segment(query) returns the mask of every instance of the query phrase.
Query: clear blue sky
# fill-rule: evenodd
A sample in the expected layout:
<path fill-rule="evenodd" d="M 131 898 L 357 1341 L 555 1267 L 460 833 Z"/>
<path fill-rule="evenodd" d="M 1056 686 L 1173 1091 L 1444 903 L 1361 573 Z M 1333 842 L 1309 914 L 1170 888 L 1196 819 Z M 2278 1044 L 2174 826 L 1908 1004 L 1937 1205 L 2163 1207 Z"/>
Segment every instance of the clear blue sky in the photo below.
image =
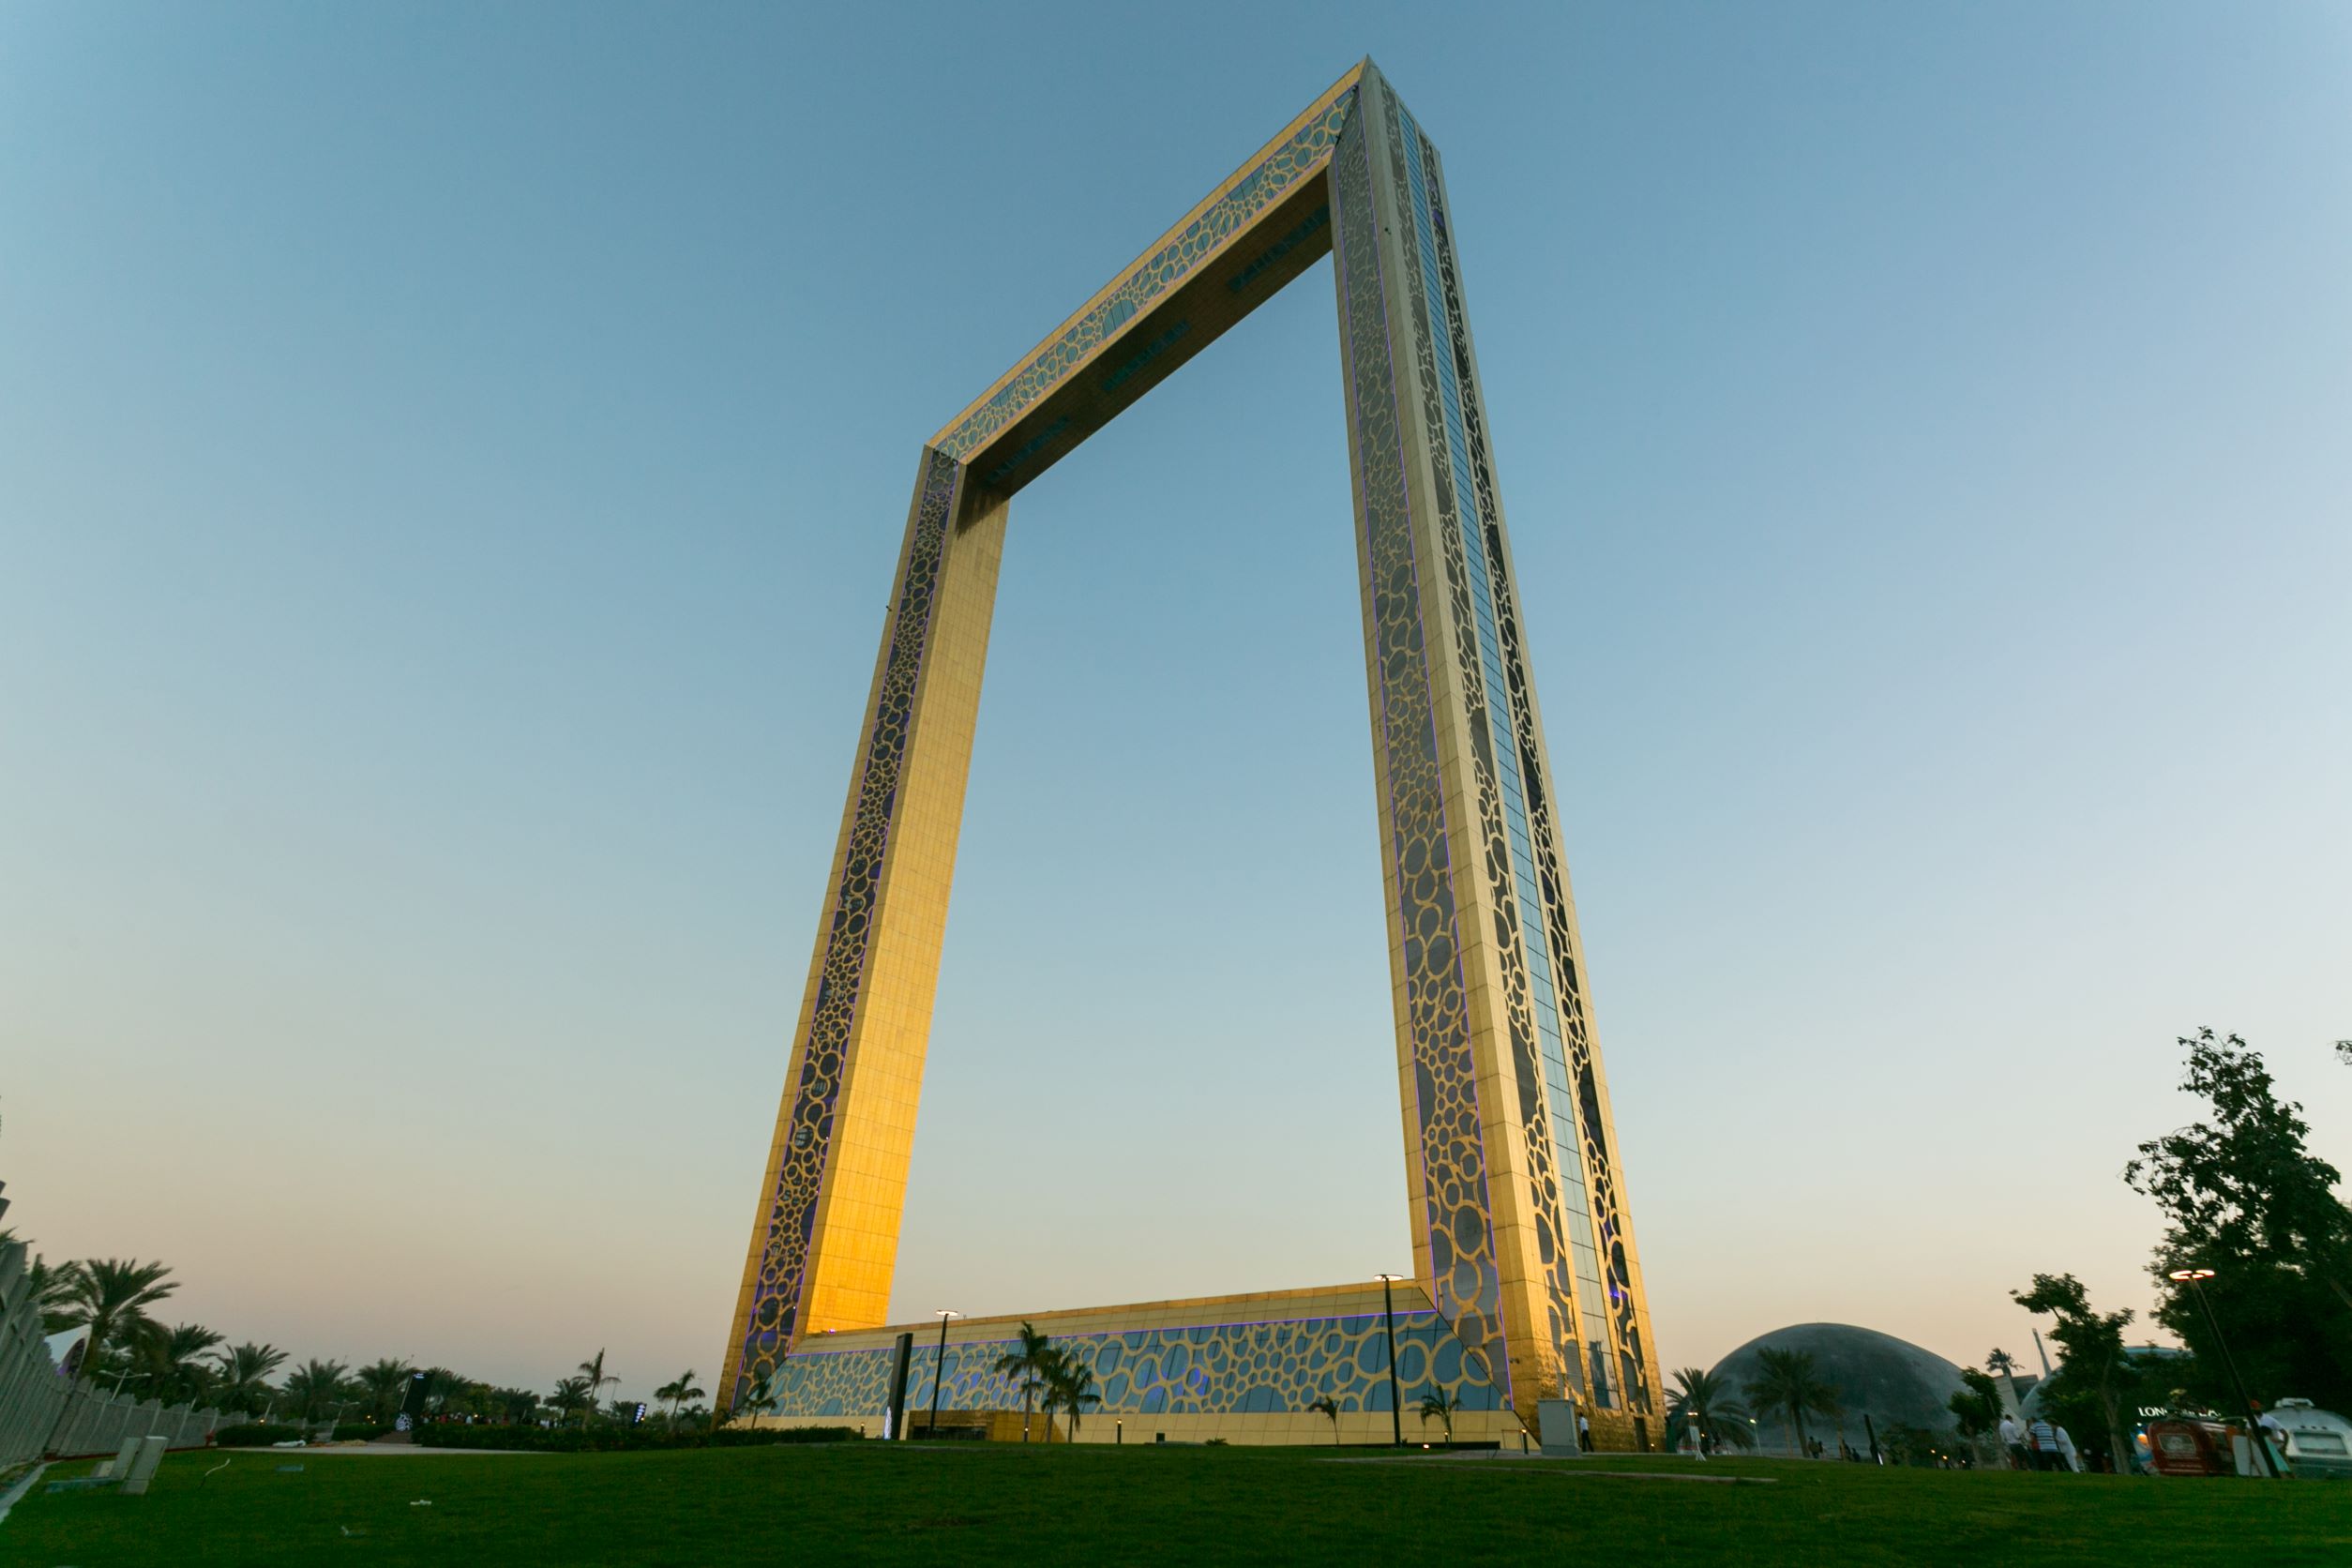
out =
<path fill-rule="evenodd" d="M 2352 1077 L 2325 1049 L 2352 1030 L 2352 12 L 2317 5 L 934 8 L 11 5 L 0 20 L 0 1175 L 46 1251 L 166 1258 L 189 1317 L 310 1355 L 407 1354 L 541 1387 L 603 1344 L 635 1394 L 716 1355 L 736 1279 L 919 444 L 1360 55 L 1376 57 L 1443 149 L 1662 1354 L 1698 1364 L 1787 1320 L 1866 1322 L 1963 1359 L 2028 1337 L 2005 1292 L 2037 1269 L 2080 1272 L 2103 1304 L 2145 1306 L 2153 1215 L 2115 1179 L 2133 1142 L 2185 1120 L 2171 1039 L 2203 1022 L 2250 1034 L 2340 1160 L 2352 1153 Z M 1355 1279 L 1409 1259 L 1334 325 L 1325 263 L 1016 503 L 898 1274 L 897 1312 L 1012 1310 Z"/>

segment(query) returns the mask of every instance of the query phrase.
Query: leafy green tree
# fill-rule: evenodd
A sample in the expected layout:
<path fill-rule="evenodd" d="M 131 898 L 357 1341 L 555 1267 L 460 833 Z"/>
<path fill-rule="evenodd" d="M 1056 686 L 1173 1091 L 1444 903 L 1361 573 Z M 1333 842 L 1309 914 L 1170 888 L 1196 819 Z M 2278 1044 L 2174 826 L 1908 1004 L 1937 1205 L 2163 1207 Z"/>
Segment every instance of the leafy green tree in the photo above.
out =
<path fill-rule="evenodd" d="M 1785 1418 L 1796 1440 L 1799 1454 L 1811 1454 L 1805 1423 L 1807 1416 L 1833 1417 L 1842 1412 L 1836 1389 L 1821 1378 L 1810 1352 L 1768 1347 L 1757 1351 L 1757 1374 L 1746 1382 L 1746 1398 L 1757 1410 Z"/>
<path fill-rule="evenodd" d="M 1031 1322 L 1024 1321 L 1019 1327 L 1014 1348 L 998 1358 L 992 1370 L 1015 1383 L 1021 1395 L 1023 1414 L 1022 1441 L 1029 1441 L 1032 1401 L 1034 1396 L 1048 1390 L 1046 1375 L 1056 1356 L 1049 1336 L 1036 1330 Z"/>
<path fill-rule="evenodd" d="M 2041 1409 L 2058 1424 L 2068 1426 L 2079 1447 L 2103 1449 L 2118 1473 L 2127 1469 L 2130 1451 L 2123 1411 L 2141 1377 L 2125 1350 L 2122 1332 L 2135 1315 L 2128 1309 L 2099 1315 L 2089 1304 L 2086 1288 L 2072 1274 L 2057 1276 L 2036 1274 L 2029 1291 L 2012 1291 L 2013 1298 L 2029 1313 L 2051 1315 L 2057 1321 L 2050 1337 L 2060 1346 L 2064 1358 L 2058 1371 L 2038 1390 Z"/>
<path fill-rule="evenodd" d="M 1999 1385 L 1991 1374 L 1972 1368 L 1962 1368 L 1960 1374 L 1966 1389 L 1951 1395 L 1947 1405 L 1954 1416 L 1958 1432 L 1964 1439 L 1976 1440 L 1998 1430 L 2002 1411 Z"/>
<path fill-rule="evenodd" d="M 1339 1446 L 1339 1422 L 1340 1409 L 1335 1399 L 1329 1395 L 1322 1395 L 1312 1401 L 1308 1407 L 1312 1411 L 1325 1415 L 1332 1423 L 1334 1434 L 1334 1446 Z"/>
<path fill-rule="evenodd" d="M 167 1266 L 159 1262 L 144 1263 L 128 1259 L 94 1259 L 68 1264 L 65 1299 L 68 1326 L 87 1324 L 91 1332 L 83 1364 L 85 1377 L 98 1358 L 111 1350 L 122 1349 L 153 1321 L 145 1309 L 171 1296 L 178 1289 Z"/>
<path fill-rule="evenodd" d="M 2143 1143 L 2123 1173 L 2129 1185 L 2156 1201 L 2167 1225 L 2150 1265 L 2163 1297 L 2155 1317 L 2194 1352 L 2187 1386 L 2214 1410 L 2234 1410 L 2238 1402 L 2212 1327 L 2191 1289 L 2168 1278 L 2175 1269 L 2200 1267 L 2215 1271 L 2202 1287 L 2253 1395 L 2261 1399 L 2296 1395 L 2339 1410 L 2352 1402 L 2352 1211 L 2334 1194 L 2342 1172 L 2311 1152 L 2301 1105 L 2281 1099 L 2263 1058 L 2236 1034 L 2219 1040 L 2207 1029 L 2179 1041 L 2187 1059 L 2181 1090 L 2207 1102 L 2210 1117 Z"/>
<path fill-rule="evenodd" d="M 1934 1430 L 1901 1422 L 1892 1422 L 1878 1435 L 1881 1449 L 1892 1463 L 1899 1465 L 1931 1467 L 1945 1456 L 1955 1456 L 1960 1446 L 1950 1432 Z M 1963 1396 L 1953 1395 L 1955 1402 Z"/>
<path fill-rule="evenodd" d="M 1418 1413 L 1424 1425 L 1433 1419 L 1440 1422 L 1445 1440 L 1450 1444 L 1453 1440 L 1452 1417 L 1461 1408 L 1458 1396 L 1444 1387 L 1434 1387 L 1418 1403 Z"/>
<path fill-rule="evenodd" d="M 1747 1410 L 1740 1404 L 1728 1380 L 1700 1368 L 1691 1367 L 1674 1371 L 1675 1388 L 1668 1399 L 1666 1444 L 1669 1450 L 1680 1449 L 1694 1420 L 1701 1433 L 1711 1436 L 1716 1441 L 1744 1448 L 1754 1445 L 1755 1436 Z"/>
<path fill-rule="evenodd" d="M 308 1422 L 328 1419 L 343 1404 L 354 1402 L 365 1395 L 365 1388 L 349 1379 L 347 1365 L 339 1361 L 311 1358 L 286 1377 L 281 1394 L 297 1415 Z"/>
<path fill-rule="evenodd" d="M 1078 1359 L 1057 1354 L 1052 1357 L 1045 1375 L 1048 1381 L 1045 1409 L 1048 1416 L 1055 1408 L 1063 1409 L 1069 1416 L 1071 1441 L 1077 1440 L 1086 1407 L 1101 1404 L 1091 1365 Z"/>
<path fill-rule="evenodd" d="M 267 1380 L 287 1359 L 287 1353 L 268 1344 L 248 1343 L 218 1351 L 215 1371 L 218 1387 L 218 1403 L 222 1410 L 259 1413 L 271 1395 Z"/>
<path fill-rule="evenodd" d="M 355 1380 L 367 1392 L 367 1414 L 374 1423 L 386 1424 L 393 1420 L 405 1397 L 408 1383 L 415 1367 L 402 1358 L 382 1358 L 357 1370 Z"/>

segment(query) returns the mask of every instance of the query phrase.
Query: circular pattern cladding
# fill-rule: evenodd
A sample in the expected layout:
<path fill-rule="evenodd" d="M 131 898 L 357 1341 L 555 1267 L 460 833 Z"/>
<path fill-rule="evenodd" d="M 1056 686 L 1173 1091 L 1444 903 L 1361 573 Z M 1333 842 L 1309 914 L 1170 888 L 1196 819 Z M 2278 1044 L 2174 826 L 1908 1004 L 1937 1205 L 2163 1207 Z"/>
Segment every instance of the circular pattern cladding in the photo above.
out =
<path fill-rule="evenodd" d="M 1090 1414 L 1210 1414 L 1305 1411 L 1317 1398 L 1331 1397 L 1344 1413 L 1388 1410 L 1389 1387 L 1385 1319 L 1377 1315 L 1054 1336 L 1054 1347 L 1092 1369 L 1102 1402 Z M 843 1350 L 803 1349 L 784 1362 L 775 1384 L 781 1414 L 799 1417 L 877 1416 L 886 1405 L 892 1349 Z M 1397 1380 L 1408 1411 L 1424 1395 L 1444 1388 L 1468 1410 L 1499 1410 L 1506 1403 L 1485 1362 L 1436 1313 L 1399 1313 L 1396 1323 Z M 1017 1341 L 1008 1339 L 949 1344 L 939 1402 L 947 1410 L 1013 1410 L 1023 1406 L 1019 1389 L 996 1367 Z M 909 1374 L 908 1408 L 928 1409 L 938 1351 L 918 1347 Z"/>
<path fill-rule="evenodd" d="M 876 693 L 860 771 L 856 809 L 831 903 L 826 948 L 807 1033 L 798 1053 L 787 1138 L 771 1198 L 764 1247 L 735 1374 L 741 1380 L 773 1369 L 776 1349 L 789 1341 L 795 1328 L 847 1050 L 863 990 L 867 955 L 923 664 L 929 646 L 930 616 L 961 469 L 953 460 L 936 451 L 927 454 L 925 480 L 896 597 L 887 656 Z"/>

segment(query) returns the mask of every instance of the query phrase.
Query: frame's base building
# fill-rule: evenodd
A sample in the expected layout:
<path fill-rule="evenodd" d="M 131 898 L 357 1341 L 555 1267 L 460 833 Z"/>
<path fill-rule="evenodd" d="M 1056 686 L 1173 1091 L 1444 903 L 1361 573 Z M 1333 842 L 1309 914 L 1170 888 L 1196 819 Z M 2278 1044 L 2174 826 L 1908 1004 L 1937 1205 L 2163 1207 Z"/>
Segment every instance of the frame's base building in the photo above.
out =
<path fill-rule="evenodd" d="M 1392 1319 L 1380 1283 L 955 1320 L 941 1353 L 938 1322 L 826 1333 L 806 1337 L 771 1380 L 779 1412 L 761 1424 L 855 1426 L 883 1436 L 900 1334 L 913 1334 L 902 1418 L 916 1437 L 930 1427 L 936 1386 L 939 1435 L 1019 1439 L 1023 1400 L 1018 1385 L 995 1369 L 1025 1323 L 1050 1336 L 1055 1349 L 1090 1368 L 1100 1401 L 1082 1410 L 1074 1440 L 1092 1442 L 1389 1443 L 1395 1438 L 1388 1346 Z M 1478 1355 L 1455 1335 L 1420 1287 L 1402 1281 L 1394 1289 L 1393 1324 L 1404 1436 L 1411 1443 L 1445 1440 L 1444 1420 L 1417 1414 L 1423 1395 L 1442 1389 L 1452 1399 L 1454 1441 L 1518 1443 L 1523 1425 Z M 1071 1440 L 1066 1414 L 1030 1416 L 1032 1440 Z M 1326 1396 L 1337 1407 L 1333 1416 L 1313 1408 Z"/>
<path fill-rule="evenodd" d="M 1342 80 L 925 447 L 718 1390 L 722 1410 L 775 1404 L 777 1420 L 878 1422 L 898 1336 L 885 1322 L 986 647 L 1012 495 L 1268 297 L 1330 253 L 1338 305 L 1415 1288 L 1400 1292 L 1396 1379 L 1407 1412 L 1440 1390 L 1461 1405 L 1455 1436 L 1516 1440 L 1543 1399 L 1575 1400 L 1603 1447 L 1649 1446 L 1659 1410 L 1658 1374 L 1599 1052 L 1456 255 L 1455 227 L 1435 146 L 1368 60 Z M 1314 1400 L 1336 1403 L 1340 1437 L 1380 1437 L 1391 1407 L 1386 1330 L 1374 1289 L 1358 1287 L 1036 1316 L 1033 1320 L 1091 1365 L 1103 1399 L 1080 1437 L 1318 1440 L 1332 1436 Z M 950 1331 L 942 1413 L 1018 1410 L 1018 1394 L 989 1371 L 1014 1322 L 973 1319 Z M 912 1356 L 911 1409 L 928 1411 L 932 1354 Z"/>

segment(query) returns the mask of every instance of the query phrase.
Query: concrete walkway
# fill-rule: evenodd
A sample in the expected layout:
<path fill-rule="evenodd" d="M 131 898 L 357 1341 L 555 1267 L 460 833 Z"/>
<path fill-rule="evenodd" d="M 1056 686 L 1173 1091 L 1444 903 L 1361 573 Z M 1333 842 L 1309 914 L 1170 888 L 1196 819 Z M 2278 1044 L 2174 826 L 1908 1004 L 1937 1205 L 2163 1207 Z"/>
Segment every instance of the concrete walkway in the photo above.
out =
<path fill-rule="evenodd" d="M 35 1464 L 28 1472 L 0 1495 L 0 1521 L 4 1521 L 15 1504 L 24 1497 L 49 1466 L 45 1462 Z"/>

